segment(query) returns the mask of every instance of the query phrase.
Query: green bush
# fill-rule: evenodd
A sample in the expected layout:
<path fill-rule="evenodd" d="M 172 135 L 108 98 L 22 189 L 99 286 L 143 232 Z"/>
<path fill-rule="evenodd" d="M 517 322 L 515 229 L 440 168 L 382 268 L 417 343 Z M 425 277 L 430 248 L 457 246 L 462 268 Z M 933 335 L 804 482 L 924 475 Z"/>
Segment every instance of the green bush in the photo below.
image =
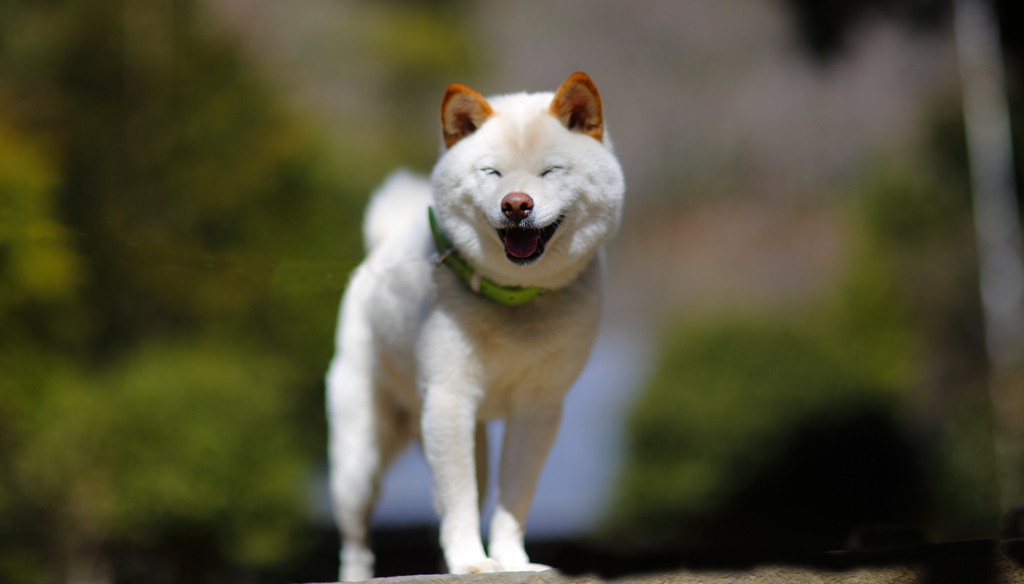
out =
<path fill-rule="evenodd" d="M 627 529 L 638 543 L 690 539 L 703 521 L 719 512 L 789 444 L 810 420 L 839 419 L 864 408 L 883 407 L 892 401 L 893 390 L 859 374 L 842 353 L 810 334 L 784 324 L 737 320 L 700 327 L 681 327 L 665 340 L 655 371 L 636 405 L 628 426 L 627 462 L 622 474 L 620 497 L 612 523 L 619 529 Z"/>
<path fill-rule="evenodd" d="M 171 532 L 188 531 L 216 542 L 224 556 L 243 564 L 263 563 L 285 557 L 296 528 L 304 519 L 301 496 L 310 463 L 310 453 L 302 448 L 290 423 L 294 407 L 285 389 L 294 384 L 295 371 L 286 361 L 232 341 L 205 340 L 174 344 L 159 343 L 141 348 L 115 365 L 94 373 L 70 369 L 61 364 L 39 377 L 28 391 L 38 396 L 37 404 L 21 419 L 21 447 L 9 481 L 55 525 L 63 525 L 69 545 L 94 545 L 94 541 L 152 545 Z"/>

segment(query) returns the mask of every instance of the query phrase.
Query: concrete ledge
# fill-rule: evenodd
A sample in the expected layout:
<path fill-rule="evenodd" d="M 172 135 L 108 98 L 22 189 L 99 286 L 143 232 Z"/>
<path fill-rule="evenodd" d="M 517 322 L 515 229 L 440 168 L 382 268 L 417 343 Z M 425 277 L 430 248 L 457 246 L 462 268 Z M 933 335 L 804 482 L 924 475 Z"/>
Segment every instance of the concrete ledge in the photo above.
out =
<path fill-rule="evenodd" d="M 684 569 L 670 572 L 620 577 L 609 581 L 625 584 L 855 584 L 1024 584 L 1024 539 L 1000 540 L 991 540 L 929 545 L 909 549 L 873 552 L 844 551 L 800 556 L 780 561 L 765 562 L 747 569 Z M 430 575 L 383 578 L 371 580 L 374 584 L 595 584 L 607 581 L 592 575 L 568 576 L 552 570 L 538 573 L 517 572 L 471 575 Z"/>
<path fill-rule="evenodd" d="M 625 584 L 753 584 L 762 582 L 776 584 L 915 584 L 921 581 L 917 572 L 909 568 L 862 569 L 840 573 L 825 573 L 801 568 L 766 567 L 744 572 L 687 571 L 631 577 L 610 581 Z M 564 576 L 555 571 L 538 573 L 517 572 L 460 576 L 443 575 L 398 577 L 377 579 L 372 581 L 391 584 L 594 584 L 609 582 L 593 576 L 579 577 Z"/>

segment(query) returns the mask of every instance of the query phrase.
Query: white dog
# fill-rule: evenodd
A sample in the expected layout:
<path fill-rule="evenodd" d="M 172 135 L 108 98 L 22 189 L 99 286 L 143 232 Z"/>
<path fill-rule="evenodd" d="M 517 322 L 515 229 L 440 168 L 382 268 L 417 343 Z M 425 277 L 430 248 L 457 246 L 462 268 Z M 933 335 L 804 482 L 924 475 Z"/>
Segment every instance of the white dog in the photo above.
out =
<path fill-rule="evenodd" d="M 604 130 L 600 96 L 587 74 L 574 73 L 556 92 L 485 97 L 461 84 L 450 85 L 442 101 L 441 118 L 445 147 L 429 182 L 402 171 L 390 177 L 372 198 L 363 224 L 368 257 L 353 274 L 340 308 L 336 355 L 326 376 L 330 435 L 331 488 L 335 515 L 342 533 L 341 579 L 351 581 L 372 578 L 374 558 L 368 544 L 369 521 L 382 472 L 412 439 L 420 439 L 433 475 L 444 558 L 451 573 L 540 570 L 548 567 L 530 563 L 523 545 L 524 526 L 536 484 L 559 424 L 563 397 L 586 362 L 598 329 L 603 276 L 599 248 L 617 229 L 625 190 L 623 175 Z M 496 509 L 490 526 L 489 555 L 481 543 L 479 507 L 487 477 L 486 421 L 505 419 Z"/>

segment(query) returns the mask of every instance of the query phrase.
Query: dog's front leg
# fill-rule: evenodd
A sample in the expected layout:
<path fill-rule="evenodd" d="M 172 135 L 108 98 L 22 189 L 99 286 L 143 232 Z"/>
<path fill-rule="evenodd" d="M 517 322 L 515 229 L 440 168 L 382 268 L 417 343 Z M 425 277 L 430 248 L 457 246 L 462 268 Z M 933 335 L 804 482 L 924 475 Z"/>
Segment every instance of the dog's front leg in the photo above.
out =
<path fill-rule="evenodd" d="M 489 548 L 491 557 L 500 562 L 505 571 L 537 571 L 551 569 L 546 565 L 530 563 L 524 548 L 524 532 L 526 520 L 536 486 L 546 458 L 556 436 L 561 416 L 561 404 L 551 404 L 547 407 L 532 406 L 529 410 L 515 413 L 506 420 L 499 474 L 498 502 L 491 522 Z"/>
<path fill-rule="evenodd" d="M 456 574 L 493 572 L 501 570 L 501 565 L 486 556 L 480 537 L 479 499 L 475 466 L 474 437 L 476 426 L 476 413 L 480 392 L 467 383 L 448 383 L 426 384 L 421 425 L 424 449 L 434 482 L 436 504 L 441 517 L 440 536 L 441 544 L 449 571 Z"/>

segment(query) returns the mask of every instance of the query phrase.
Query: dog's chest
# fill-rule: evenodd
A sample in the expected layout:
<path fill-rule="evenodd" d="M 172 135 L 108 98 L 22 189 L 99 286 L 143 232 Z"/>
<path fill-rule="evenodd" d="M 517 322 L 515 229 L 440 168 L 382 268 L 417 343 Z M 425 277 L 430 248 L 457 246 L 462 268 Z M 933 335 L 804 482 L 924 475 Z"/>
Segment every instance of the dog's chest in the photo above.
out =
<path fill-rule="evenodd" d="M 378 363 L 386 385 L 401 397 L 400 401 L 412 409 L 418 408 L 418 393 L 428 390 L 424 384 L 461 385 L 483 391 L 479 412 L 482 418 L 503 417 L 513 400 L 559 401 L 584 366 L 598 328 L 601 300 L 601 261 L 594 259 L 567 288 L 541 295 L 523 306 L 513 307 L 501 305 L 470 290 L 446 266 L 434 267 L 426 258 L 400 264 L 388 257 L 372 270 L 379 276 L 369 297 Z"/>
<path fill-rule="evenodd" d="M 521 307 L 506 307 L 478 298 L 466 299 L 455 306 L 444 307 L 467 347 L 484 395 L 480 407 L 481 418 L 499 417 L 505 414 L 511 403 L 534 400 L 541 402 L 559 402 L 585 364 L 598 329 L 600 312 L 600 282 L 599 267 L 596 261 L 593 270 L 588 270 L 568 289 L 542 296 Z"/>

